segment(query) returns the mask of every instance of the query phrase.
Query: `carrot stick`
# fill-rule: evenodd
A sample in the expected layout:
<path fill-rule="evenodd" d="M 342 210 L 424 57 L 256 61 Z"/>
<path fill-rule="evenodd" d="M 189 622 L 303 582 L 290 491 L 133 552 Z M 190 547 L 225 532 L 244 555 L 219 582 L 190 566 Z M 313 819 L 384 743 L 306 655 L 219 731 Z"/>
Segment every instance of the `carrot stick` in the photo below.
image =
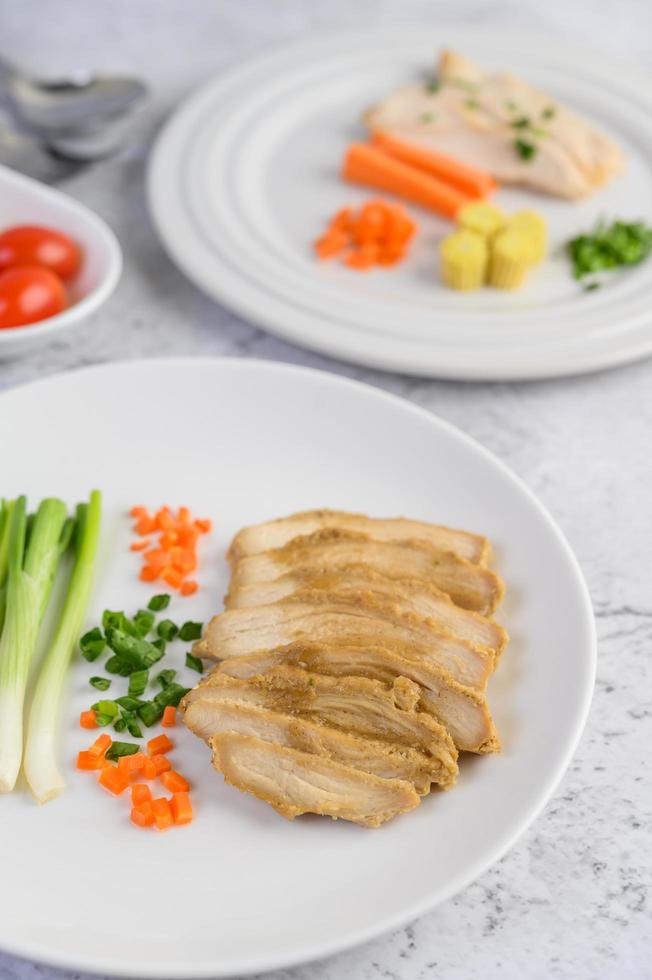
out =
<path fill-rule="evenodd" d="M 459 189 L 462 193 L 475 197 L 484 197 L 496 189 L 496 183 L 489 173 L 429 148 L 425 148 L 405 142 L 393 136 L 378 131 L 373 134 L 373 145 L 380 150 L 401 161 L 417 168 Z"/>
<path fill-rule="evenodd" d="M 352 144 L 346 154 L 343 167 L 343 177 L 348 181 L 374 187 L 397 195 L 412 201 L 450 218 L 454 218 L 460 208 L 471 199 L 456 188 L 386 154 L 377 148 L 364 144 Z"/>

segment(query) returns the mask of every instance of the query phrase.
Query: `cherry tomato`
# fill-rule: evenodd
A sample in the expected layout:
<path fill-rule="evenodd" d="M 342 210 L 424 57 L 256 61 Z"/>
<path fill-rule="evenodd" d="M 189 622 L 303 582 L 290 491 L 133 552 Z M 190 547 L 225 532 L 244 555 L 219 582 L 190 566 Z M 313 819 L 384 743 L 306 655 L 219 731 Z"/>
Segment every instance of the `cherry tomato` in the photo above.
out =
<path fill-rule="evenodd" d="M 0 234 L 0 271 L 11 267 L 37 265 L 49 269 L 64 280 L 73 276 L 79 268 L 81 261 L 81 253 L 77 244 L 69 237 L 53 229 L 37 226 L 25 225 L 12 227 Z"/>
<path fill-rule="evenodd" d="M 66 290 L 61 280 L 52 271 L 36 266 L 23 266 L 6 270 L 0 274 L 0 329 L 25 325 L 50 317 L 62 311 L 67 305 Z"/>

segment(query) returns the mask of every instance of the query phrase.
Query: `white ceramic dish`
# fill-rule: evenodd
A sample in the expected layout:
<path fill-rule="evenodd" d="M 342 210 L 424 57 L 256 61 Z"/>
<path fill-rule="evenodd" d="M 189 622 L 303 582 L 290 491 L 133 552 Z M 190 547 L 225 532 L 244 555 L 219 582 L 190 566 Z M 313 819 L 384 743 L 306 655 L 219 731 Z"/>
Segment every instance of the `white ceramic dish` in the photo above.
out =
<path fill-rule="evenodd" d="M 565 770 L 580 735 L 591 698 L 596 658 L 591 606 L 578 566 L 558 528 L 531 492 L 492 455 L 448 423 L 381 391 L 322 373 L 278 364 L 231 360 L 166 360 L 105 366 L 47 379 L 0 395 L 0 444 L 3 448 L 3 494 L 61 494 L 73 503 L 96 485 L 105 492 L 104 542 L 88 626 L 95 624 L 105 607 L 136 612 L 156 590 L 137 581 L 138 557 L 128 551 L 130 505 L 185 504 L 215 520 L 215 532 L 202 550 L 201 591 L 191 599 L 175 599 L 169 611 L 173 619 L 204 619 L 217 610 L 228 579 L 223 555 L 231 536 L 241 525 L 321 504 L 385 515 L 400 513 L 484 532 L 491 536 L 509 592 L 502 614 L 513 639 L 491 684 L 490 701 L 503 741 L 502 755 L 465 759 L 455 791 L 426 798 L 414 812 L 374 831 L 310 816 L 288 823 L 267 806 L 226 786 L 211 769 L 207 750 L 181 726 L 175 729 L 174 763 L 192 780 L 197 813 L 192 826 L 162 834 L 140 832 L 128 823 L 129 802 L 104 795 L 91 774 L 74 772 L 71 763 L 90 735 L 76 725 L 79 712 L 96 700 L 87 678 L 102 672 L 102 661 L 74 663 L 61 727 L 70 791 L 41 809 L 23 791 L 0 799 L 0 862 L 4 895 L 11 896 L 11 913 L 0 917 L 0 948 L 76 970 L 141 977 L 225 977 L 283 967 L 335 952 L 412 919 L 467 885 L 505 852 L 540 811 Z M 183 668 L 184 645 L 167 656 L 187 682 L 197 678 Z M 114 696 L 127 684 L 117 679 L 109 693 Z M 168 392 L 174 391 L 175 410 L 170 413 Z"/>
<path fill-rule="evenodd" d="M 602 368 L 639 358 L 652 352 L 652 262 L 612 277 L 608 286 L 588 294 L 571 278 L 568 261 L 556 252 L 565 240 L 593 226 L 599 216 L 652 219 L 652 88 L 648 78 L 555 41 L 484 29 L 436 25 L 343 35 L 303 41 L 268 54 L 208 83 L 177 111 L 159 138 L 148 175 L 151 211 L 167 250 L 187 275 L 209 294 L 271 332 L 306 347 L 369 366 L 421 375 L 471 379 L 512 379 L 563 375 Z M 514 70 L 586 115 L 624 146 L 628 171 L 586 202 L 569 203 L 516 190 L 501 190 L 495 199 L 509 210 L 539 207 L 548 218 L 553 256 L 532 275 L 526 288 L 511 294 L 489 289 L 458 295 L 438 282 L 437 241 L 451 225 L 416 208 L 421 230 L 409 260 L 397 268 L 360 274 L 335 263 L 316 263 L 310 246 L 336 208 L 368 199 L 374 192 L 345 185 L 337 174 L 346 145 L 364 134 L 358 122 L 363 110 L 402 81 L 425 75 L 441 47 L 452 46 L 490 67 Z"/>
<path fill-rule="evenodd" d="M 0 165 L 0 229 L 19 224 L 39 224 L 52 227 L 69 235 L 81 245 L 83 252 L 83 265 L 69 287 L 75 301 L 60 314 L 27 326 L 0 329 L 0 359 L 27 353 L 36 346 L 51 341 L 53 337 L 72 327 L 98 309 L 112 293 L 119 279 L 122 267 L 122 253 L 117 239 L 105 222 L 85 206 L 58 190 L 45 185 Z"/>

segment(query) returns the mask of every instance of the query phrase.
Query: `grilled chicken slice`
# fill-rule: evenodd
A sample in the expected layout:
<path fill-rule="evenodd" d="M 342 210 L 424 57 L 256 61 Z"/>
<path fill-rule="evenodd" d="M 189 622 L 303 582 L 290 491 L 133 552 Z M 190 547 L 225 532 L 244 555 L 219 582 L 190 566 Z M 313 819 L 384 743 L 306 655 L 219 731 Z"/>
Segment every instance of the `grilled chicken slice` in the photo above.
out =
<path fill-rule="evenodd" d="M 217 668 L 184 698 L 182 709 L 186 712 L 195 701 L 239 702 L 302 718 L 366 738 L 412 747 L 440 761 L 447 768 L 456 758 L 456 751 L 452 740 L 445 728 L 426 712 L 416 710 L 421 694 L 419 686 L 404 677 L 398 678 L 392 686 L 364 677 L 337 677 L 315 674 L 284 664 L 247 680 L 229 676 Z"/>
<path fill-rule="evenodd" d="M 433 782 L 446 789 L 454 784 L 457 774 L 455 755 L 451 753 L 441 760 L 409 747 L 363 738 L 303 719 L 283 714 L 253 705 L 226 701 L 202 700 L 201 698 L 189 704 L 184 715 L 184 722 L 193 733 L 206 741 L 217 735 L 229 732 L 255 737 L 304 752 L 324 757 L 341 764 L 387 779 L 402 779 L 413 784 L 419 795 L 427 795 Z"/>
<path fill-rule="evenodd" d="M 313 574 L 307 573 L 303 576 L 290 573 L 270 582 L 263 582 L 247 586 L 232 586 L 226 599 L 226 608 L 232 609 L 271 604 L 291 596 L 296 599 L 303 590 L 320 590 L 336 596 L 346 596 L 359 591 L 368 591 L 381 601 L 393 603 L 401 613 L 411 613 L 430 620 L 459 637 L 492 654 L 498 659 L 508 642 L 507 632 L 494 621 L 456 605 L 445 592 L 428 583 L 415 579 L 391 580 L 361 565 L 353 565 L 336 573 Z"/>
<path fill-rule="evenodd" d="M 378 542 L 356 533 L 333 530 L 320 532 L 301 538 L 285 547 L 242 558 L 234 567 L 231 585 L 232 591 L 244 586 L 275 580 L 286 574 L 300 575 L 342 572 L 352 565 L 362 565 L 393 580 L 404 579 L 417 579 L 434 585 L 449 595 L 457 605 L 488 615 L 492 613 L 502 599 L 504 588 L 502 581 L 494 572 L 459 557 L 451 552 L 437 550 L 423 541 L 408 539 L 398 542 Z"/>
<path fill-rule="evenodd" d="M 204 637 L 194 648 L 202 656 L 220 660 L 284 646 L 296 642 L 344 643 L 354 647 L 376 645 L 398 652 L 404 657 L 443 668 L 458 682 L 480 691 L 485 690 L 488 677 L 493 669 L 493 656 L 444 630 L 438 630 L 434 623 L 411 614 L 403 614 L 393 606 L 374 599 L 372 593 L 352 593 L 348 596 L 332 596 L 328 593 L 311 592 L 270 605 L 227 611 L 213 618 L 205 629 Z"/>
<path fill-rule="evenodd" d="M 417 806 L 421 800 L 412 785 L 405 781 L 381 778 L 327 759 L 253 737 L 230 732 L 214 736 L 211 740 L 214 767 L 223 774 L 226 782 L 272 805 L 282 816 L 291 819 L 308 812 L 354 822 L 366 827 L 377 827 L 388 820 Z"/>
<path fill-rule="evenodd" d="M 458 749 L 478 753 L 489 753 L 499 750 L 499 740 L 485 699 L 470 689 L 458 684 L 444 672 L 425 664 L 408 660 L 382 648 L 349 648 L 343 645 L 322 646 L 312 643 L 230 659 L 220 664 L 218 672 L 242 679 L 248 679 L 270 671 L 279 664 L 294 665 L 315 673 L 341 677 L 360 677 L 371 678 L 390 685 L 398 678 L 407 678 L 420 688 L 419 705 L 445 726 Z"/>
<path fill-rule="evenodd" d="M 502 183 L 525 185 L 559 197 L 573 199 L 587 196 L 622 171 L 623 157 L 617 145 L 579 116 L 520 78 L 508 73 L 490 73 L 455 52 L 444 51 L 439 59 L 438 85 L 415 83 L 405 84 L 366 114 L 365 121 L 371 130 L 383 132 L 422 147 L 436 149 L 472 165 L 480 165 Z"/>
<path fill-rule="evenodd" d="M 489 558 L 490 548 L 488 540 L 482 536 L 433 524 L 400 518 L 385 519 L 371 518 L 364 515 L 323 509 L 293 514 L 288 517 L 245 528 L 238 532 L 231 543 L 227 557 L 233 567 L 242 557 L 282 547 L 298 537 L 306 536 L 325 529 L 341 529 L 365 534 L 369 539 L 377 541 L 397 541 L 413 539 L 420 539 L 443 551 L 451 551 L 472 562 L 482 563 Z"/>

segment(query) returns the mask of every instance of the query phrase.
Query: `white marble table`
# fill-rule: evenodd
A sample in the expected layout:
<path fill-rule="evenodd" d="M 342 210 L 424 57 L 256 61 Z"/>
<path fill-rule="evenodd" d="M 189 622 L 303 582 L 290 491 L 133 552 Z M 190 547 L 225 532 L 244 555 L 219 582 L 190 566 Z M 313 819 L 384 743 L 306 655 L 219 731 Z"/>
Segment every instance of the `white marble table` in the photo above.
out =
<path fill-rule="evenodd" d="M 576 758 L 552 802 L 512 852 L 472 887 L 409 927 L 331 960 L 269 975 L 265 980 L 392 980 L 500 978 L 507 980 L 588 980 L 648 978 L 652 975 L 652 930 L 647 895 L 652 859 L 652 795 L 648 752 L 652 739 L 652 694 L 648 662 L 652 648 L 651 501 L 652 361 L 592 377 L 534 384 L 471 385 L 424 381 L 371 372 L 332 362 L 276 341 L 200 295 L 167 260 L 154 235 L 144 202 L 143 173 L 150 140 L 163 118 L 185 93 L 212 73 L 283 38 L 326 29 L 410 20 L 427 23 L 436 16 L 546 31 L 652 66 L 652 8 L 643 0 L 489 2 L 482 0 L 169 0 L 0 0 L 0 50 L 34 69 L 66 69 L 79 65 L 140 71 L 151 83 L 155 96 L 139 143 L 128 152 L 67 183 L 67 190 L 102 214 L 116 230 L 125 252 L 126 270 L 117 293 L 91 324 L 25 360 L 0 364 L 0 388 L 85 364 L 115 359 L 171 354 L 244 355 L 309 364 L 372 382 L 438 413 L 476 437 L 509 464 L 538 493 L 566 533 L 583 566 L 595 604 L 600 640 L 598 679 L 591 716 Z M 0 955 L 1 980 L 69 979 L 74 975 Z M 10 914 L 5 895 L 2 915 Z"/>

